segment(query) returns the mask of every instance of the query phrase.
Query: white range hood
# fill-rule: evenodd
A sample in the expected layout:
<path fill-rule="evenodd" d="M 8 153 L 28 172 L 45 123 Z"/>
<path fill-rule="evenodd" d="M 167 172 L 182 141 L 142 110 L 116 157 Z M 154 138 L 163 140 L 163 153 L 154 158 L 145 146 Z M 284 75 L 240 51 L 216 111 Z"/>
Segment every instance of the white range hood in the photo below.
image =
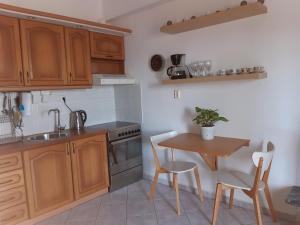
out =
<path fill-rule="evenodd" d="M 122 85 L 137 84 L 137 80 L 127 75 L 111 75 L 97 74 L 93 74 L 93 84 L 94 86 L 109 85 Z"/>

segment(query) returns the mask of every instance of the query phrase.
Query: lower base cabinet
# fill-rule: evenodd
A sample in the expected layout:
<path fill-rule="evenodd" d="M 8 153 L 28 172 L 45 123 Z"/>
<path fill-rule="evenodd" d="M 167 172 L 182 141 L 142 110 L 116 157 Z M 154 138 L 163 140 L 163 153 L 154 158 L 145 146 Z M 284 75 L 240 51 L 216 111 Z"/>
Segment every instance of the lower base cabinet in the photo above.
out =
<path fill-rule="evenodd" d="M 75 198 L 79 199 L 108 187 L 109 186 L 108 165 L 106 137 L 106 135 L 99 135 L 92 137 L 78 140 L 71 143 L 72 149 L 72 161 L 73 177 Z"/>
<path fill-rule="evenodd" d="M 28 198 L 30 214 L 31 218 L 61 207 L 73 201 L 73 191 L 71 165 L 71 158 L 68 143 L 64 143 L 40 148 L 24 152 L 24 162 L 25 174 Z"/>
<path fill-rule="evenodd" d="M 98 135 L 73 141 L 69 143 L 56 144 L 49 146 L 26 151 L 23 153 L 25 173 L 30 219 L 59 208 L 79 199 L 108 188 L 109 184 L 106 135 Z"/>

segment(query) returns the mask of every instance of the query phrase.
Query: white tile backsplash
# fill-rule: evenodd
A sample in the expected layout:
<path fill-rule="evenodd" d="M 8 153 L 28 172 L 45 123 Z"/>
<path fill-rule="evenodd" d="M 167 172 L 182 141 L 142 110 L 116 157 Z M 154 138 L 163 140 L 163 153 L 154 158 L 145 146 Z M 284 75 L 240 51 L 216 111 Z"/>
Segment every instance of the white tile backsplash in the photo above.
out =
<path fill-rule="evenodd" d="M 138 85 L 119 85 L 115 86 L 115 96 L 116 112 L 116 116 L 117 120 L 121 121 L 136 122 L 141 123 L 142 121 L 141 97 L 141 92 L 140 85 L 136 84 Z"/>
<path fill-rule="evenodd" d="M 88 117 L 86 125 L 90 125 L 109 122 L 116 120 L 115 101 L 114 90 L 114 86 L 106 86 L 104 87 L 95 87 L 91 89 L 73 90 L 66 90 L 43 92 L 33 92 L 33 100 L 31 115 L 23 117 L 23 121 L 24 127 L 23 126 L 24 134 L 27 135 L 43 132 L 53 131 L 54 127 L 54 114 L 48 115 L 48 109 L 57 108 L 61 111 L 61 124 L 69 128 L 69 111 L 62 102 L 62 97 L 66 97 L 67 103 L 72 110 L 84 109 L 87 113 Z M 3 98 L 3 92 L 0 97 L 1 103 Z"/>
<path fill-rule="evenodd" d="M 36 91 L 32 92 L 33 103 L 32 106 L 31 115 L 23 117 L 23 125 L 24 135 L 29 135 L 37 133 L 53 131 L 54 127 L 54 114 L 48 114 L 49 109 L 58 108 L 61 113 L 61 125 L 67 128 L 69 127 L 69 111 L 63 102 L 62 97 L 66 97 L 67 103 L 72 110 L 85 110 L 87 113 L 87 121 L 86 126 L 91 125 L 110 122 L 118 120 L 136 122 L 141 122 L 141 102 L 140 89 L 139 85 L 125 85 L 123 86 L 98 86 L 91 89 L 69 90 L 50 91 L 42 92 Z M 0 110 L 2 110 L 2 102 L 4 94 L 0 93 Z M 16 93 L 11 93 L 12 98 L 16 96 Z M 2 130 L 7 128 L 1 127 Z"/>

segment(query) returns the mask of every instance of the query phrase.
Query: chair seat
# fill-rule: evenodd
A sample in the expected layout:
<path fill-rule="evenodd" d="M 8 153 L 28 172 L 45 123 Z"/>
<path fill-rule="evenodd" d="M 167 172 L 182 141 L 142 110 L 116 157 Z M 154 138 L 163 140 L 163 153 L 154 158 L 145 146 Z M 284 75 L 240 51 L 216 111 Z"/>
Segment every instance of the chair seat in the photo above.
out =
<path fill-rule="evenodd" d="M 218 171 L 217 174 L 217 182 L 233 188 L 239 189 L 246 190 L 250 191 L 252 188 L 254 183 L 255 177 L 255 176 L 247 174 L 242 172 L 236 171 Z M 261 190 L 265 188 L 265 185 L 263 181 L 260 181 L 259 184 L 259 190 Z"/>
<path fill-rule="evenodd" d="M 182 173 L 187 172 L 193 170 L 196 166 L 197 168 L 197 164 L 192 162 L 178 161 L 172 161 L 167 163 L 166 163 L 161 166 L 163 168 L 167 170 L 168 172 L 173 173 Z"/>

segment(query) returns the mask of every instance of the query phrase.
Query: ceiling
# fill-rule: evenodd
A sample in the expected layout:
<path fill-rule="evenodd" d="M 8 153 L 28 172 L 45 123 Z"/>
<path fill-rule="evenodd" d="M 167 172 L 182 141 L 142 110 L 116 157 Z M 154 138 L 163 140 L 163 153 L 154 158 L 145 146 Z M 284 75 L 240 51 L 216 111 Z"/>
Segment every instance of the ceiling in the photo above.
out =
<path fill-rule="evenodd" d="M 128 14 L 153 6 L 171 0 L 120 0 L 102 0 L 103 17 L 107 20 L 111 20 L 118 17 Z"/>

